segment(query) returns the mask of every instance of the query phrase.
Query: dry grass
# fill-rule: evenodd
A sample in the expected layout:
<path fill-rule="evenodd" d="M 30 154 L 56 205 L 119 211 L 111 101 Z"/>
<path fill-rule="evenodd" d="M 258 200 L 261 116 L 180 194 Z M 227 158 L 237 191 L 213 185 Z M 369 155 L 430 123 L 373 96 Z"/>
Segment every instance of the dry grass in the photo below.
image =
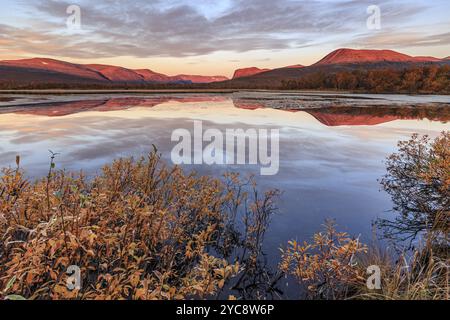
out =
<path fill-rule="evenodd" d="M 365 270 L 369 265 L 378 265 L 381 269 L 381 279 L 382 281 L 380 290 L 370 290 L 365 286 L 361 286 L 358 293 L 350 298 L 357 299 L 400 300 L 448 300 L 450 292 L 449 281 L 449 261 L 448 256 L 441 256 L 442 252 L 437 254 L 432 248 L 425 248 L 421 250 L 416 250 L 410 255 L 406 254 L 400 255 L 394 262 L 391 254 L 374 249 L 370 250 L 367 255 L 361 257 L 361 270 Z"/>

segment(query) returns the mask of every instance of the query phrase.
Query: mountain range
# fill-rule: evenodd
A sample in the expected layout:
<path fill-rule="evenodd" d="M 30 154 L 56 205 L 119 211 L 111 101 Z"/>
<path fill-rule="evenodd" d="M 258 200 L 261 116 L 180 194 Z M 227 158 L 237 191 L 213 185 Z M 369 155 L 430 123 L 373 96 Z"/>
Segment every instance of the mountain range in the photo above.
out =
<path fill-rule="evenodd" d="M 231 88 L 278 88 L 285 82 L 292 80 L 297 80 L 324 74 L 328 75 L 343 72 L 358 70 L 368 71 L 366 70 L 387 69 L 393 70 L 408 69 L 415 66 L 438 65 L 450 65 L 450 60 L 447 58 L 441 59 L 433 57 L 415 57 L 390 50 L 366 50 L 344 49 L 338 49 L 325 56 L 324 58 L 309 66 L 301 67 L 283 67 L 255 74 L 251 76 L 232 79 L 223 84 L 224 87 Z"/>
<path fill-rule="evenodd" d="M 47 58 L 36 58 L 17 60 L 8 60 L 0 61 L 0 83 L 31 84 L 141 84 L 205 84 L 218 83 L 218 87 L 222 83 L 235 86 L 244 86 L 249 83 L 279 84 L 281 80 L 292 79 L 297 79 L 304 75 L 320 71 L 332 72 L 362 68 L 404 67 L 412 65 L 435 64 L 450 64 L 450 57 L 441 59 L 433 57 L 415 57 L 390 50 L 369 50 L 339 49 L 332 52 L 319 61 L 309 66 L 297 65 L 287 66 L 271 70 L 254 67 L 245 68 L 236 70 L 231 80 L 224 76 L 180 75 L 170 76 L 147 69 L 130 69 L 118 66 L 95 64 L 78 64 Z"/>
<path fill-rule="evenodd" d="M 222 76 L 182 75 L 170 76 L 147 69 L 128 69 L 123 67 L 98 64 L 76 64 L 64 61 L 45 58 L 30 58 L 32 59 L 12 60 L 8 60 L 0 61 L 0 82 L 5 81 L 10 81 L 23 83 L 23 81 L 49 83 L 121 83 L 134 84 L 157 83 L 207 83 L 225 81 L 229 78 Z"/>

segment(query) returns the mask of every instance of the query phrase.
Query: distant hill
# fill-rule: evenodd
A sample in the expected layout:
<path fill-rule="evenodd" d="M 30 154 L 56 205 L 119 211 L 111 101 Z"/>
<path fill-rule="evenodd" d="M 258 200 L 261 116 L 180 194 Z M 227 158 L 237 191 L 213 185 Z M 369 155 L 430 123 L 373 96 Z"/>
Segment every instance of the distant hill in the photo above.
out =
<path fill-rule="evenodd" d="M 0 61 L 0 82 L 13 82 L 19 84 L 33 83 L 65 84 L 110 84 L 119 83 L 133 84 L 160 83 L 208 83 L 228 80 L 228 78 L 223 76 L 212 76 L 184 75 L 170 76 L 155 72 L 148 69 L 131 70 L 123 67 L 99 64 L 76 64 L 53 59 L 41 58 L 31 58 L 33 59 L 11 60 Z"/>
<path fill-rule="evenodd" d="M 434 62 L 442 60 L 437 58 L 431 57 L 414 57 L 404 54 L 390 50 L 359 50 L 349 49 L 343 48 L 345 49 L 339 49 L 332 52 L 314 65 L 344 64 L 374 63 L 387 62 L 402 62 L 406 63 L 415 62 Z"/>
<path fill-rule="evenodd" d="M 174 76 L 170 76 L 152 71 L 147 69 L 142 69 L 133 71 L 137 73 L 146 81 L 152 82 L 169 83 L 204 83 L 219 82 L 229 80 L 226 76 L 213 76 L 191 75 L 184 75 L 182 74 Z"/>
<path fill-rule="evenodd" d="M 234 72 L 233 79 L 235 79 L 252 76 L 255 75 L 272 70 L 270 69 L 262 69 L 255 67 L 248 67 L 250 68 L 246 68 L 238 69 Z"/>
<path fill-rule="evenodd" d="M 227 77 L 223 76 L 212 76 L 192 75 L 185 75 L 181 74 L 176 76 L 170 77 L 171 81 L 169 82 L 180 81 L 187 81 L 193 83 L 208 83 L 219 82 L 229 80 Z"/>
<path fill-rule="evenodd" d="M 227 82 L 215 84 L 215 85 L 230 88 L 279 88 L 285 82 L 293 80 L 297 80 L 319 74 L 333 74 L 341 72 L 350 72 L 356 70 L 364 70 L 391 69 L 395 70 L 414 67 L 415 66 L 450 64 L 450 60 L 440 59 L 432 57 L 414 57 L 390 50 L 365 50 L 339 49 L 329 54 L 315 64 L 306 67 L 294 68 L 284 67 L 242 78 L 235 78 Z"/>
<path fill-rule="evenodd" d="M 164 74 L 158 73 L 148 69 L 138 69 L 136 70 L 132 70 L 136 73 L 140 75 L 143 79 L 144 80 L 150 82 L 170 82 L 171 78 L 168 76 Z"/>
<path fill-rule="evenodd" d="M 313 89 L 358 90 L 382 90 L 385 86 L 389 92 L 395 92 L 396 88 L 401 87 L 408 92 L 415 92 L 417 86 L 411 83 L 405 84 L 388 84 L 395 75 L 397 83 L 402 76 L 398 71 L 417 67 L 450 65 L 450 58 L 441 59 L 433 57 L 415 57 L 390 50 L 359 50 L 343 48 L 333 51 L 317 62 L 309 66 L 299 64 L 287 66 L 271 70 L 254 67 L 239 69 L 235 71 L 232 79 L 222 76 L 187 75 L 183 74 L 172 76 L 167 75 L 148 69 L 140 69 L 134 70 L 118 66 L 99 64 L 77 64 L 53 59 L 39 58 L 0 61 L 0 84 L 2 88 L 34 88 L 59 87 L 63 88 L 80 87 L 84 88 L 137 87 L 142 88 L 155 87 L 172 88 L 181 86 L 185 88 L 238 89 Z M 426 79 L 431 92 L 450 92 L 446 78 L 438 73 L 440 79 Z M 382 83 L 366 83 L 377 82 L 382 75 L 372 75 L 367 73 L 374 70 L 384 70 L 388 72 L 382 76 L 388 78 Z M 430 85 L 431 80 L 435 83 Z M 417 82 L 420 86 L 424 84 Z M 391 71 L 397 74 L 388 73 Z"/>
<path fill-rule="evenodd" d="M 305 67 L 306 66 L 299 64 L 295 64 L 297 65 L 292 65 L 284 67 L 286 69 L 300 69 Z"/>
<path fill-rule="evenodd" d="M 139 74 L 132 70 L 121 67 L 107 65 L 95 64 L 88 64 L 90 65 L 85 65 L 85 67 L 95 71 L 100 74 L 108 80 L 112 82 L 123 82 L 127 83 L 140 82 L 144 82 L 145 80 Z"/>
<path fill-rule="evenodd" d="M 14 60 L 10 60 L 0 61 L 0 67 L 9 67 L 11 70 L 15 68 L 20 69 L 21 72 L 24 72 L 28 71 L 36 73 L 40 71 L 62 74 L 68 76 L 72 76 L 100 81 L 104 81 L 106 78 L 101 73 L 86 66 L 81 65 L 53 59 L 41 58 L 30 58 L 32 59 Z M 2 73 L 1 77 L 2 78 L 6 75 Z"/>

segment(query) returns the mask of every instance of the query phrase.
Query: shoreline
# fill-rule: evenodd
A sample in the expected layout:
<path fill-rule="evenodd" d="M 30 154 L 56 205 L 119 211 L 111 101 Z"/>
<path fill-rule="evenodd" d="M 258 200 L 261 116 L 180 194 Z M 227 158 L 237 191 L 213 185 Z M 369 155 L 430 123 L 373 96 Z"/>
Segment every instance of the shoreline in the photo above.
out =
<path fill-rule="evenodd" d="M 10 89 L 6 90 L 0 89 L 0 95 L 14 94 L 35 95 L 65 95 L 74 94 L 72 95 L 83 94 L 203 94 L 219 94 L 248 93 L 261 93 L 294 94 L 336 94 L 341 95 L 345 94 L 358 95 L 381 95 L 392 96 L 396 95 L 419 96 L 450 96 L 449 94 L 445 94 L 428 92 L 417 92 L 413 93 L 405 92 L 398 92 L 394 93 L 390 92 L 384 93 L 385 92 L 379 93 L 359 91 L 351 91 L 345 90 L 341 91 L 337 90 L 291 90 L 269 89 Z"/>
<path fill-rule="evenodd" d="M 129 90 L 125 89 L 110 90 L 86 89 L 74 89 L 76 90 L 68 89 L 20 89 L 16 90 L 0 90 L 0 94 L 60 94 L 62 95 L 69 94 L 122 94 L 127 93 L 132 94 L 147 93 L 151 94 L 172 93 L 210 93 L 217 94 L 232 93 L 237 92 L 243 90 L 221 89 L 162 89 L 158 90 L 134 89 Z"/>

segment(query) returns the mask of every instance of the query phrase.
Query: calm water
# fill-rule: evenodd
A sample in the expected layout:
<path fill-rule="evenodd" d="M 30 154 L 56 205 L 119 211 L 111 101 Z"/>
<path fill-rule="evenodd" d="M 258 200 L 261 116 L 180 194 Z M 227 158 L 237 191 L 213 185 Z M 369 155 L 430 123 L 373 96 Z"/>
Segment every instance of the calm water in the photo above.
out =
<path fill-rule="evenodd" d="M 371 224 L 376 218 L 390 216 L 391 202 L 387 195 L 381 191 L 377 181 L 385 172 L 383 160 L 394 151 L 398 140 L 406 139 L 414 132 L 436 136 L 443 130 L 449 130 L 448 118 L 450 105 L 450 97 L 420 97 L 422 103 L 437 101 L 443 103 L 445 115 L 441 110 L 430 119 L 417 119 L 416 114 L 367 112 L 360 108 L 349 109 L 344 112 L 316 109 L 301 111 L 271 109 L 254 99 L 244 100 L 239 97 L 228 95 L 187 95 L 117 96 L 92 95 L 88 96 L 0 96 L 0 136 L 0 167 L 14 165 L 16 155 L 21 155 L 22 165 L 33 178 L 44 175 L 48 167 L 49 149 L 60 153 L 57 159 L 57 167 L 72 170 L 84 169 L 89 175 L 97 172 L 102 165 L 117 157 L 140 156 L 150 151 L 153 143 L 170 163 L 170 152 L 174 144 L 170 139 L 173 130 L 183 128 L 193 131 L 193 120 L 202 120 L 205 128 L 216 128 L 224 132 L 228 128 L 280 128 L 280 170 L 276 176 L 259 176 L 259 166 L 189 166 L 185 168 L 218 176 L 227 171 L 236 171 L 256 174 L 260 189 L 277 188 L 284 191 L 279 203 L 280 212 L 272 220 L 265 242 L 265 249 L 270 261 L 278 262 L 279 256 L 278 248 L 291 239 L 306 240 L 320 228 L 326 218 L 336 219 L 340 229 L 370 241 L 373 237 Z M 369 98 L 385 100 L 384 105 L 389 105 L 389 99 L 400 99 L 378 96 Z M 408 104 L 415 102 L 413 97 L 403 96 Z M 365 106 L 364 100 L 358 105 L 349 104 L 353 107 Z M 39 105 L 17 106 L 35 103 Z"/>

